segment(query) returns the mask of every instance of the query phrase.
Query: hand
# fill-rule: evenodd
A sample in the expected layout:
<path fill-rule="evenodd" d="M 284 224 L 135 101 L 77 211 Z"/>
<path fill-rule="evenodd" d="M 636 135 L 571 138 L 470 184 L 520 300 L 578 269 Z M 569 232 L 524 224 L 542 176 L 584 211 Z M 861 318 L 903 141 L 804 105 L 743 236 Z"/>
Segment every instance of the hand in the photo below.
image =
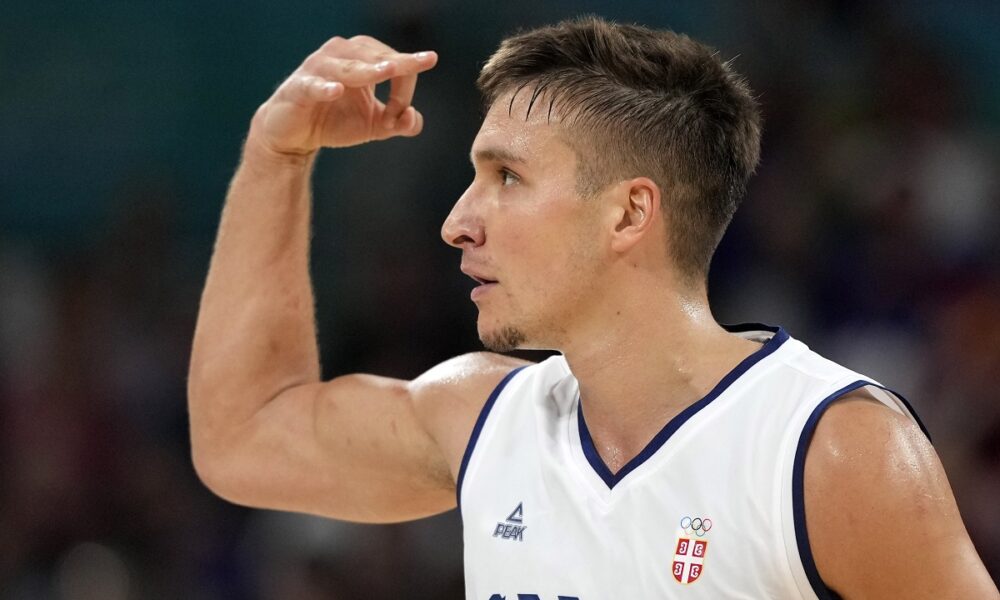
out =
<path fill-rule="evenodd" d="M 256 142 L 274 153 L 288 155 L 307 155 L 322 147 L 344 147 L 397 136 L 415 136 L 422 130 L 423 117 L 411 104 L 419 73 L 431 68 L 438 62 L 435 52 L 400 53 L 376 39 L 366 36 L 356 36 L 350 39 L 334 37 L 306 59 L 301 66 L 285 80 L 255 114 L 248 142 Z M 388 102 L 384 103 L 375 97 L 375 85 L 387 80 L 391 82 Z"/>

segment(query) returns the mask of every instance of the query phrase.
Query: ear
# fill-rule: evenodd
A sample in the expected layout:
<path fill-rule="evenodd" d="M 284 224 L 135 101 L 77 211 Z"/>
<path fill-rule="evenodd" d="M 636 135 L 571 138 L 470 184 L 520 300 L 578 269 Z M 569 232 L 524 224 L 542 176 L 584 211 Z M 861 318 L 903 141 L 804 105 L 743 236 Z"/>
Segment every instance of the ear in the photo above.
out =
<path fill-rule="evenodd" d="M 649 178 L 641 177 L 621 182 L 615 189 L 617 198 L 616 214 L 618 218 L 611 240 L 612 248 L 617 252 L 625 252 L 629 250 L 650 233 L 655 226 L 661 222 L 661 192 L 658 185 Z"/>

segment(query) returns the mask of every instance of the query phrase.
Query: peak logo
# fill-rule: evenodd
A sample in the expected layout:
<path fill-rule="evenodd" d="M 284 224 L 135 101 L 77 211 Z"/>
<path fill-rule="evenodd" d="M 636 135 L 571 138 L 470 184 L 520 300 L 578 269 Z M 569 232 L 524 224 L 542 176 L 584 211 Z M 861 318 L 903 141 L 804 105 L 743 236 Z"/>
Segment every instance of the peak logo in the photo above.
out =
<path fill-rule="evenodd" d="M 523 524 L 524 520 L 523 502 L 520 502 L 512 512 L 507 517 L 503 522 L 498 522 L 493 533 L 492 537 L 516 541 L 524 541 L 523 536 L 527 526 Z"/>

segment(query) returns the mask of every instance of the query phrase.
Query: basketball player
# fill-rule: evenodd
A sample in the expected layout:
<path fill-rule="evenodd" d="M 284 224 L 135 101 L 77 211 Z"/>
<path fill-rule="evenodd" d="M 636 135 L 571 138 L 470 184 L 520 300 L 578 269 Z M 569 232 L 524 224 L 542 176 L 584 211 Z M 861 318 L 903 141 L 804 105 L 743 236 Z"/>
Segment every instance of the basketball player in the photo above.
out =
<path fill-rule="evenodd" d="M 831 598 L 997 598 L 997 591 L 969 539 L 936 453 L 904 401 L 875 382 L 818 356 L 778 327 L 720 327 L 710 314 L 705 285 L 709 260 L 759 159 L 759 112 L 747 85 L 714 51 L 682 35 L 584 18 L 507 38 L 483 69 L 479 82 L 488 111 L 470 152 L 476 176 L 443 224 L 442 238 L 462 251 L 461 270 L 478 283 L 470 297 L 479 309 L 478 333 L 488 349 L 555 348 L 563 354 L 534 365 L 490 352 L 449 359 L 411 382 L 359 374 L 321 382 L 309 272 L 310 176 L 317 151 L 421 133 L 423 117 L 411 103 L 418 77 L 439 60 L 434 52 L 402 53 L 371 37 L 333 38 L 307 59 L 256 112 L 226 204 L 199 314 L 189 384 L 193 453 L 197 472 L 214 492 L 236 503 L 376 523 L 417 519 L 459 506 L 464 523 L 468 599 Z M 374 85 L 392 82 L 387 102 L 375 98 Z"/>

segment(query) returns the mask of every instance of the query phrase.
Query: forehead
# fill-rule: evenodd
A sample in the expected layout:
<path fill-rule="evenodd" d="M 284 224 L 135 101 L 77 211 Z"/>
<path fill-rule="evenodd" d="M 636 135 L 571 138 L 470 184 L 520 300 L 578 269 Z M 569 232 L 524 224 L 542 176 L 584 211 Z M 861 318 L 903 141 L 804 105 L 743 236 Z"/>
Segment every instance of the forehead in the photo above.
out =
<path fill-rule="evenodd" d="M 556 110 L 549 111 L 549 101 L 543 96 L 539 97 L 529 110 L 531 91 L 527 89 L 518 94 L 509 92 L 498 97 L 490 108 L 472 145 L 471 156 L 474 162 L 479 157 L 517 159 L 531 166 L 541 166 L 564 161 L 575 162 L 575 153 L 567 142 L 563 124 Z"/>

